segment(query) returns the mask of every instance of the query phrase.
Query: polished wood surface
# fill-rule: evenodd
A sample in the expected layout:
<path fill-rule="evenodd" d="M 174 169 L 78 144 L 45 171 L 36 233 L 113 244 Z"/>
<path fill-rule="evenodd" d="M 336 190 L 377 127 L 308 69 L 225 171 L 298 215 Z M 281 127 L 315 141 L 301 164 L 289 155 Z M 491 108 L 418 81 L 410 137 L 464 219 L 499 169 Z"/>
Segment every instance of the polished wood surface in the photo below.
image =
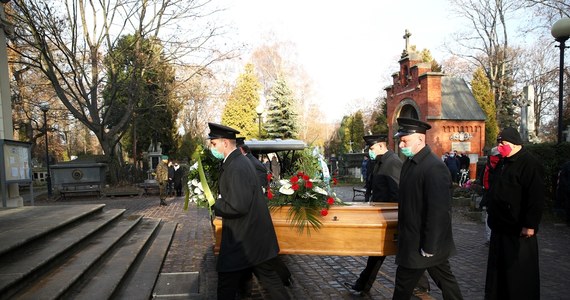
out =
<path fill-rule="evenodd" d="M 321 218 L 323 225 L 317 230 L 305 231 L 301 233 L 287 221 L 288 207 L 270 211 L 280 247 L 280 254 L 332 255 L 357 256 L 381 256 L 395 255 L 397 250 L 397 203 L 376 203 L 372 205 L 360 203 L 350 203 L 350 205 L 331 207 L 327 216 Z M 216 218 L 214 222 L 216 242 L 214 248 L 215 253 L 218 253 L 221 238 L 222 218 Z"/>

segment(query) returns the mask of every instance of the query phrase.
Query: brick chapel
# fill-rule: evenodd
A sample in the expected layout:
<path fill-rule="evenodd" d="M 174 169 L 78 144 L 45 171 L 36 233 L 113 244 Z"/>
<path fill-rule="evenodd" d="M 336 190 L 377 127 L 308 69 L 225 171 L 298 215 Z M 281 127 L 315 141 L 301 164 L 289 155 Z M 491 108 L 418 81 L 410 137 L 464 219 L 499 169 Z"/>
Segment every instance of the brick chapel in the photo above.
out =
<path fill-rule="evenodd" d="M 409 43 L 410 34 L 407 30 L 404 36 L 405 42 L 405 48 L 399 61 L 400 70 L 392 75 L 393 84 L 385 88 L 387 95 L 387 119 L 389 130 L 389 136 L 393 136 L 398 127 L 397 118 L 402 117 L 415 118 L 428 123 L 433 127 L 427 132 L 426 141 L 436 155 L 441 156 L 455 149 L 458 153 L 465 153 L 469 155 L 471 164 L 470 169 L 471 178 L 475 177 L 476 165 L 479 156 L 483 155 L 483 149 L 485 142 L 485 124 L 486 116 L 465 81 L 460 78 L 449 76 L 441 72 L 431 72 L 431 63 L 423 63 L 419 52 L 411 50 Z M 399 151 L 396 140 L 394 146 L 395 153 Z"/>

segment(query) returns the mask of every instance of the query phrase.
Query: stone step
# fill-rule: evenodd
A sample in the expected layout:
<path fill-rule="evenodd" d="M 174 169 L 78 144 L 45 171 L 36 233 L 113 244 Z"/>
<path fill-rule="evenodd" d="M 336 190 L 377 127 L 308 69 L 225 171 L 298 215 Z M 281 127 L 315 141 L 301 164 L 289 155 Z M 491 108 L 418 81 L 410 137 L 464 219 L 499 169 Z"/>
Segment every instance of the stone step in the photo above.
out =
<path fill-rule="evenodd" d="M 0 251 L 0 300 L 7 299 L 151 299 L 163 264 L 178 224 L 134 215 L 126 216 L 124 209 L 105 210 L 103 205 L 57 205 L 0 209 Z"/>
<path fill-rule="evenodd" d="M 132 270 L 123 281 L 121 286 L 113 296 L 117 299 L 150 299 L 156 283 L 158 275 L 171 244 L 178 223 L 169 222 L 167 223 L 162 223 L 151 245 L 142 252 Z"/>
<path fill-rule="evenodd" d="M 155 219 L 143 218 L 139 224 L 123 239 L 116 245 L 116 250 L 105 259 L 98 263 L 95 270 L 90 271 L 90 279 L 82 282 L 81 287 L 72 292 L 68 297 L 76 300 L 91 300 L 95 294 L 98 299 L 109 299 L 113 294 L 131 267 L 146 244 L 152 237 L 160 223 L 160 219 Z"/>
<path fill-rule="evenodd" d="M 80 219 L 85 216 L 101 211 L 105 205 L 103 204 L 95 205 L 73 205 L 20 207 L 16 208 L 0 209 L 0 228 L 2 228 L 2 232 L 0 232 L 0 256 L 50 232 Z"/>
<path fill-rule="evenodd" d="M 107 230 L 99 233 L 92 237 L 84 247 L 68 257 L 60 265 L 55 267 L 25 289 L 14 295 L 15 299 L 56 299 L 61 297 L 70 292 L 75 285 L 80 284 L 80 280 L 84 279 L 92 267 L 96 266 L 109 251 L 113 250 L 114 246 L 138 224 L 143 217 L 137 216 L 132 216 L 127 218 L 123 218 Z M 136 253 L 131 254 L 136 256 Z"/>
<path fill-rule="evenodd" d="M 63 256 L 75 246 L 114 220 L 123 215 L 125 209 L 115 209 L 102 213 L 102 212 L 85 217 L 84 221 L 69 225 L 56 232 L 49 234 L 51 231 L 47 233 L 45 237 L 41 237 L 20 247 L 17 251 L 13 251 L 8 254 L 0 256 L 0 294 L 11 294 L 10 290 L 18 290 L 17 283 L 24 284 L 24 279 L 28 277 L 35 276 L 42 273 L 42 267 L 49 267 L 50 263 L 54 261 L 59 257 Z"/>

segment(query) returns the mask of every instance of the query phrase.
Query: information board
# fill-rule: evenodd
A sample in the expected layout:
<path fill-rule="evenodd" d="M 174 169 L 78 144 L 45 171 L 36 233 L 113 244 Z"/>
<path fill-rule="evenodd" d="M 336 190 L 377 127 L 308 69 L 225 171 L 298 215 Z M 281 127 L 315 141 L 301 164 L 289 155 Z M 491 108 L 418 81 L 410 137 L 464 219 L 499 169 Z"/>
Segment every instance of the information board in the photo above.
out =
<path fill-rule="evenodd" d="M 4 166 L 4 174 L 6 183 L 24 182 L 28 182 L 32 180 L 30 163 L 31 157 L 30 150 L 31 144 L 29 143 L 7 140 L 2 140 L 2 149 Z"/>

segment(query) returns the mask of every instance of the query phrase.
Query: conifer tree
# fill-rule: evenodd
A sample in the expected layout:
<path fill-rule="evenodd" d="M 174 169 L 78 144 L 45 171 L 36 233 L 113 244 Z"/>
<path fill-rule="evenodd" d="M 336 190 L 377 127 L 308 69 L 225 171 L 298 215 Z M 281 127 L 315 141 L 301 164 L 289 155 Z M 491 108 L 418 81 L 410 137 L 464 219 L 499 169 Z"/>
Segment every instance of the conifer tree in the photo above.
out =
<path fill-rule="evenodd" d="M 240 135 L 246 138 L 257 137 L 258 135 L 258 131 L 256 107 L 259 102 L 259 92 L 261 85 L 254 73 L 254 66 L 251 64 L 246 64 L 244 73 L 240 75 L 235 86 L 230 95 L 222 114 L 222 124 L 236 129 L 240 131 Z"/>
<path fill-rule="evenodd" d="M 363 137 L 365 135 L 364 130 L 364 124 L 362 112 L 360 110 L 353 114 L 351 120 L 350 129 L 350 133 L 352 145 L 353 152 L 360 152 L 365 147 L 365 143 Z"/>
<path fill-rule="evenodd" d="M 271 90 L 270 96 L 267 103 L 267 117 L 265 129 L 269 138 L 274 139 L 278 138 L 283 139 L 291 139 L 297 138 L 298 129 L 297 118 L 297 114 L 293 105 L 294 101 L 291 91 L 286 82 L 283 78 L 279 78 Z"/>
<path fill-rule="evenodd" d="M 496 144 L 496 140 L 498 133 L 498 129 L 494 96 L 488 79 L 483 69 L 479 67 L 475 71 L 471 83 L 473 95 L 487 116 L 485 123 L 485 143 L 487 148 L 489 148 Z"/>

